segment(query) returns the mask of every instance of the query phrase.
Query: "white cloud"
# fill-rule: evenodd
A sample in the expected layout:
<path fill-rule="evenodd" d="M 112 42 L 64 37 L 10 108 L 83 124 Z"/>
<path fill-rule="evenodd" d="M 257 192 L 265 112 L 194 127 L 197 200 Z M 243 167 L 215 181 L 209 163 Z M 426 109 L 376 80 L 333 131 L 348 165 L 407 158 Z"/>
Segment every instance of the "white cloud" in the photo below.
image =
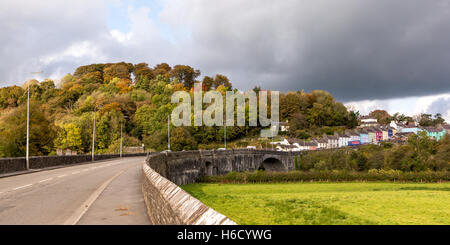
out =
<path fill-rule="evenodd" d="M 450 15 L 449 0 L 426 1 L 416 0 L 391 1 L 387 0 L 366 1 L 354 0 L 330 1 L 324 0 L 302 1 L 287 0 L 281 1 L 259 0 L 238 1 L 182 0 L 158 1 L 162 10 L 158 15 L 154 6 L 137 7 L 134 1 L 116 0 L 112 1 L 96 0 L 70 1 L 48 0 L 39 1 L 5 0 L 0 3 L 0 80 L 3 85 L 18 83 L 29 78 L 29 71 L 44 70 L 46 76 L 55 77 L 73 71 L 78 66 L 92 63 L 126 61 L 135 63 L 146 62 L 151 65 L 166 62 L 172 65 L 187 64 L 201 70 L 204 75 L 226 74 L 235 86 L 243 91 L 260 84 L 264 89 L 297 90 L 325 89 L 340 100 L 358 100 L 352 103 L 364 114 L 374 109 L 385 109 L 391 112 L 414 114 L 434 108 L 441 109 L 449 90 L 450 65 Z M 116 28 L 107 26 L 108 4 L 127 9 L 127 28 Z"/>
<path fill-rule="evenodd" d="M 366 115 L 372 111 L 378 109 L 385 110 L 392 115 L 397 112 L 403 114 L 412 116 L 418 114 L 425 113 L 432 114 L 441 113 L 447 122 L 450 122 L 450 93 L 441 94 L 428 96 L 412 97 L 392 99 L 382 100 L 373 100 L 355 101 L 349 102 L 345 104 L 347 107 L 351 107 L 359 111 L 361 115 Z"/>

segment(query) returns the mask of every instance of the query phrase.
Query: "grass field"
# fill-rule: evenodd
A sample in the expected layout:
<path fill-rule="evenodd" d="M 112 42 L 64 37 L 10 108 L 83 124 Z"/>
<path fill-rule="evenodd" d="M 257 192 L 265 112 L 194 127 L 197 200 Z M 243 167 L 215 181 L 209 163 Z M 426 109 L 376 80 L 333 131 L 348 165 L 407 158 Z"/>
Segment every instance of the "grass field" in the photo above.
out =
<path fill-rule="evenodd" d="M 386 224 L 450 224 L 450 183 L 434 183 L 430 184 L 410 183 L 367 183 L 299 183 L 277 184 L 196 184 L 186 185 L 181 187 L 207 205 L 230 218 L 239 224 L 248 225 L 304 224 L 323 225 Z"/>

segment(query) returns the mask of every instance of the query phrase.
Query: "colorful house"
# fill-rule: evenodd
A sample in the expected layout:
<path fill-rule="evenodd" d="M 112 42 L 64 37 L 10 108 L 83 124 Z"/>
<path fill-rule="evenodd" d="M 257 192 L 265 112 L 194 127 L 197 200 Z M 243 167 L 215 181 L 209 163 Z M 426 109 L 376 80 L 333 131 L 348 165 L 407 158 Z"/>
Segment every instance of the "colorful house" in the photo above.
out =
<path fill-rule="evenodd" d="M 388 138 L 390 138 L 395 135 L 396 131 L 396 129 L 392 127 L 388 126 L 387 128 L 388 132 Z"/>
<path fill-rule="evenodd" d="M 416 124 L 412 122 L 411 122 L 409 123 L 407 124 L 409 125 L 406 125 L 402 128 L 400 132 L 405 133 L 413 133 L 417 134 L 421 131 L 423 130 L 420 127 L 416 126 Z"/>
<path fill-rule="evenodd" d="M 389 139 L 389 135 L 388 131 L 387 126 L 384 126 L 380 127 L 380 128 L 382 132 L 382 137 L 381 141 L 387 141 Z"/>
<path fill-rule="evenodd" d="M 372 128 L 368 128 L 367 130 L 369 137 L 369 142 L 367 143 L 373 144 L 377 142 L 376 138 L 377 140 L 376 130 L 375 130 Z"/>
<path fill-rule="evenodd" d="M 360 141 L 360 133 L 356 130 L 354 131 L 350 131 L 346 134 L 349 135 L 350 135 L 350 141 Z"/>
<path fill-rule="evenodd" d="M 368 144 L 370 142 L 369 135 L 367 130 L 361 130 L 360 133 L 360 140 L 361 144 Z"/>
<path fill-rule="evenodd" d="M 438 141 L 444 136 L 446 132 L 444 128 L 428 127 L 424 129 L 428 137 L 430 137 Z"/>

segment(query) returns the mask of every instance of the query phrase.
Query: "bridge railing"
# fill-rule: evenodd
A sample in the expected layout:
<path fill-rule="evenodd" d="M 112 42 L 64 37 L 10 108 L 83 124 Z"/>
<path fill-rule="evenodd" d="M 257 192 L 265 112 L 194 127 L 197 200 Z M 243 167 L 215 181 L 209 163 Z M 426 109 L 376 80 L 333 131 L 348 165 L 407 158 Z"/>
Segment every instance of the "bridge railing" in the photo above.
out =
<path fill-rule="evenodd" d="M 40 169 L 44 168 L 76 164 L 80 163 L 89 162 L 93 159 L 91 155 L 81 154 L 83 155 L 75 155 L 53 156 L 34 156 L 29 158 L 30 165 L 30 169 Z M 17 157 L 13 158 L 0 158 L 0 174 L 11 173 L 26 170 L 26 157 Z M 94 156 L 95 161 L 115 158 L 119 158 L 121 154 L 99 154 Z M 122 157 L 145 156 L 148 154 L 146 153 L 132 153 L 130 154 L 123 154 Z"/>

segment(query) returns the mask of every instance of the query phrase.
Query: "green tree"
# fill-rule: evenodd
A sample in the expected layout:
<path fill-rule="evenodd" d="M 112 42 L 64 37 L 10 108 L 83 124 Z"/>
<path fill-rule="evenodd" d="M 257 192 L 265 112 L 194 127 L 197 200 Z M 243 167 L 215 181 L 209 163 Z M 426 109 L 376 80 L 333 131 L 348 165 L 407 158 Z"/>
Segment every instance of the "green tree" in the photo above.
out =
<path fill-rule="evenodd" d="M 26 140 L 27 108 L 24 104 L 16 109 L 13 110 L 5 116 L 0 124 L 0 155 L 3 157 L 14 157 L 25 156 L 26 148 Z M 47 119 L 42 111 L 41 107 L 37 102 L 33 101 L 30 105 L 30 154 L 36 156 L 49 154 L 53 149 L 53 141 L 56 135 L 52 124 Z"/>
<path fill-rule="evenodd" d="M 179 82 L 183 83 L 185 87 L 189 89 L 193 87 L 196 78 L 201 74 L 199 70 L 195 70 L 191 67 L 186 65 L 176 65 L 169 73 L 171 78 L 176 78 Z"/>

